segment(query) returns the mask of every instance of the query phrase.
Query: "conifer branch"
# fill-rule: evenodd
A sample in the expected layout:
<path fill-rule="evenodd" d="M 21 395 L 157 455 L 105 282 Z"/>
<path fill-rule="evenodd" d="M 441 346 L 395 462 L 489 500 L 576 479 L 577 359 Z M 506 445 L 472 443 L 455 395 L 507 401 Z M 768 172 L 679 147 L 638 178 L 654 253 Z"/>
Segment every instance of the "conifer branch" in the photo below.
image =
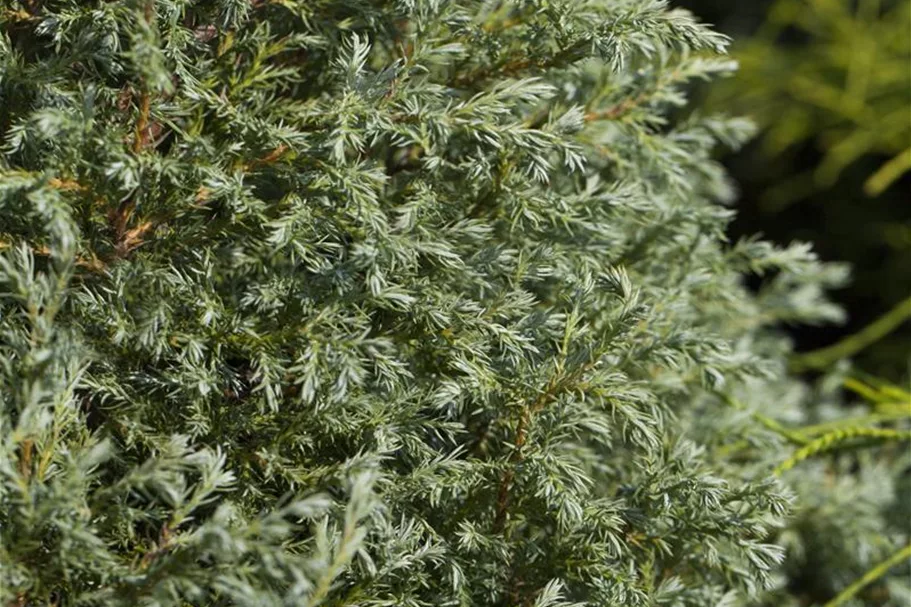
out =
<path fill-rule="evenodd" d="M 511 451 L 509 463 L 501 478 L 497 494 L 495 516 L 493 527 L 494 533 L 501 533 L 504 528 L 508 512 L 510 492 L 515 475 L 515 468 L 523 459 L 522 451 L 527 440 L 528 430 L 535 412 L 544 407 L 553 394 L 558 384 L 553 376 L 543 393 L 531 404 L 522 407 Z"/>
<path fill-rule="evenodd" d="M 584 116 L 585 122 L 592 122 L 602 120 L 614 120 L 623 116 L 648 98 L 645 94 L 632 99 L 626 99 L 611 107 L 603 110 L 587 112 Z"/>
<path fill-rule="evenodd" d="M 800 521 L 806 501 L 755 473 L 768 454 L 726 451 L 720 432 L 743 421 L 738 402 L 703 415 L 705 389 L 696 378 L 764 405 L 751 419 L 795 444 L 801 458 L 831 448 L 896 439 L 852 428 L 886 421 L 900 393 L 877 384 L 875 416 L 797 430 L 779 422 L 805 405 L 797 379 L 767 373 L 783 366 L 781 339 L 767 319 L 819 320 L 832 316 L 823 294 L 833 272 L 799 245 L 783 248 L 752 241 L 732 251 L 723 238 L 731 210 L 718 202 L 729 191 L 713 146 L 743 137 L 742 121 L 695 116 L 674 125 L 671 110 L 686 103 L 685 81 L 729 71 L 722 37 L 662 0 L 554 0 L 538 4 L 447 2 L 272 2 L 138 0 L 106 3 L 44 2 L 34 19 L 3 13 L 0 37 L 0 227 L 0 471 L 0 605 L 67 603 L 120 607 L 153 602 L 254 605 L 457 604 L 575 605 L 723 604 L 742 590 L 762 601 L 767 587 L 793 598 L 779 547 L 766 543 L 783 529 L 812 548 L 814 524 L 844 531 L 846 544 L 857 543 L 848 505 Z M 796 466 L 787 482 L 796 495 L 838 501 L 842 495 Z M 874 534 L 890 534 L 882 506 L 862 487 L 853 496 Z M 741 285 L 744 271 L 776 272 L 774 297 L 757 296 Z M 886 486 L 894 480 L 886 459 L 848 480 Z M 600 120 L 623 121 L 622 129 L 584 127 Z M 344 510 L 325 495 L 351 494 Z"/>
<path fill-rule="evenodd" d="M 749 413 L 752 418 L 768 429 L 780 435 L 790 442 L 799 445 L 805 445 L 810 441 L 803 434 L 806 428 L 789 429 L 776 420 L 756 411 L 749 410 Z M 717 392 L 724 402 L 736 409 L 742 411 L 746 411 L 747 407 L 731 395 L 721 392 Z"/>
<path fill-rule="evenodd" d="M 899 441 L 904 442 L 911 441 L 911 431 L 860 427 L 858 428 L 847 428 L 833 431 L 811 441 L 797 451 L 789 458 L 776 467 L 774 474 L 780 475 L 791 469 L 799 463 L 819 453 L 837 448 L 842 443 L 860 438 L 874 439 L 878 442 L 885 441 Z"/>
<path fill-rule="evenodd" d="M 843 339 L 837 343 L 818 350 L 797 355 L 792 359 L 791 364 L 792 369 L 798 372 L 808 370 L 819 370 L 827 367 L 839 360 L 852 356 L 890 333 L 911 318 L 911 296 L 896 304 L 893 308 L 858 332 Z"/>
<path fill-rule="evenodd" d="M 450 83 L 454 88 L 466 88 L 479 85 L 493 78 L 502 79 L 514 77 L 523 72 L 534 70 L 538 72 L 565 66 L 582 57 L 577 47 L 568 47 L 548 57 L 535 59 L 526 55 L 513 57 L 494 65 L 485 66 L 474 71 L 456 76 Z"/>
<path fill-rule="evenodd" d="M 515 476 L 516 467 L 524 458 L 523 449 L 527 441 L 530 428 L 536 414 L 545 408 L 560 394 L 576 382 L 597 364 L 599 358 L 595 357 L 587 363 L 581 366 L 570 374 L 561 378 L 559 371 L 552 375 L 546 387 L 531 404 L 522 406 L 511 450 L 510 460 L 502 476 L 498 487 L 493 531 L 500 534 L 504 530 L 509 508 L 510 493 Z"/>

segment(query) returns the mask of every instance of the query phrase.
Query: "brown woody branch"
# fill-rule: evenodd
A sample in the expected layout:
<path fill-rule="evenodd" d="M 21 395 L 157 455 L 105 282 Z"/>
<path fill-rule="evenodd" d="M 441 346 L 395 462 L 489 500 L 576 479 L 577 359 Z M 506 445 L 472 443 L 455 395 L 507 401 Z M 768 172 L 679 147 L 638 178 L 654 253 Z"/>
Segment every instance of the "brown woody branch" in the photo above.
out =
<path fill-rule="evenodd" d="M 680 69 L 675 69 L 670 75 L 656 83 L 652 90 L 645 91 L 634 97 L 628 98 L 605 110 L 591 112 L 585 113 L 584 120 L 587 122 L 602 120 L 608 120 L 620 118 L 636 108 L 649 101 L 656 92 L 662 87 L 672 83 L 680 78 Z"/>
<path fill-rule="evenodd" d="M 32 461 L 34 449 L 34 442 L 30 439 L 25 439 L 22 443 L 20 450 L 19 465 L 19 469 L 20 473 L 27 483 L 29 479 L 32 471 Z"/>
<path fill-rule="evenodd" d="M 523 407 L 518 423 L 509 465 L 501 478 L 497 496 L 496 513 L 493 529 L 497 534 L 503 531 L 507 517 L 512 484 L 514 480 L 516 467 L 524 458 L 522 451 L 527 441 L 529 429 L 535 415 L 542 410 L 556 398 L 558 394 L 570 385 L 577 385 L 573 383 L 598 363 L 599 358 L 595 356 L 591 360 L 568 375 L 561 378 L 557 375 L 552 376 L 545 389 L 531 404 Z"/>
<path fill-rule="evenodd" d="M 530 424 L 534 415 L 548 404 L 555 395 L 560 382 L 553 376 L 545 389 L 535 400 L 532 404 L 523 407 L 518 424 L 508 467 L 503 473 L 498 490 L 496 506 L 496 514 L 493 528 L 495 533 L 500 533 L 504 530 L 508 510 L 511 487 L 514 480 L 516 465 L 524 459 L 522 451 L 526 443 Z"/>
<path fill-rule="evenodd" d="M 605 110 L 589 112 L 584 115 L 584 120 L 587 122 L 602 120 L 612 120 L 617 119 L 623 116 L 643 102 L 647 96 L 641 95 L 639 97 L 627 99 Z"/>
<path fill-rule="evenodd" d="M 149 130 L 149 123 L 151 103 L 151 97 L 148 91 L 143 91 L 140 97 L 139 114 L 135 129 L 133 148 L 134 154 L 139 154 L 146 145 L 150 139 Z"/>
<path fill-rule="evenodd" d="M 264 156 L 259 158 L 239 164 L 239 168 L 245 172 L 274 163 L 283 158 L 288 153 L 290 148 L 286 144 L 281 144 Z"/>
<path fill-rule="evenodd" d="M 567 62 L 572 62 L 577 56 L 577 48 L 570 47 L 551 56 L 543 59 L 534 60 L 525 56 L 517 57 L 498 65 L 482 68 L 455 78 L 451 82 L 451 86 L 463 87 L 495 77 L 500 79 L 512 76 L 529 69 L 544 70 L 556 67 Z"/>
<path fill-rule="evenodd" d="M 169 525 L 167 524 L 162 526 L 157 543 L 152 550 L 143 555 L 140 565 L 141 569 L 147 569 L 156 560 L 170 551 L 171 547 L 172 534 Z"/>

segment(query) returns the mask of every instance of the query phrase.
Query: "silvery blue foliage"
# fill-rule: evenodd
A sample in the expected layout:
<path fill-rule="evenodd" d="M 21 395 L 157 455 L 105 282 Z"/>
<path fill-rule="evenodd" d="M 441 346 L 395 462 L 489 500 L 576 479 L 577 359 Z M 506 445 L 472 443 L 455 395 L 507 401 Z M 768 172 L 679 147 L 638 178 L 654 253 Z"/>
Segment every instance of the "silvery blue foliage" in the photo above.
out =
<path fill-rule="evenodd" d="M 768 588 L 781 588 L 779 533 L 794 499 L 763 458 L 742 458 L 729 428 L 747 422 L 724 399 L 745 392 L 761 399 L 796 386 L 784 371 L 788 345 L 774 333 L 775 324 L 837 319 L 822 292 L 844 276 L 800 245 L 780 249 L 759 241 L 726 243 L 731 187 L 712 155 L 715 144 L 737 145 L 751 132 L 747 122 L 685 110 L 689 83 L 731 72 L 723 38 L 685 13 L 657 0 L 208 0 L 51 1 L 3 8 L 0 42 L 0 405 L 0 598 L 8 605 L 536 605 L 694 606 L 754 604 Z M 758 294 L 743 286 L 748 274 L 766 276 Z"/>

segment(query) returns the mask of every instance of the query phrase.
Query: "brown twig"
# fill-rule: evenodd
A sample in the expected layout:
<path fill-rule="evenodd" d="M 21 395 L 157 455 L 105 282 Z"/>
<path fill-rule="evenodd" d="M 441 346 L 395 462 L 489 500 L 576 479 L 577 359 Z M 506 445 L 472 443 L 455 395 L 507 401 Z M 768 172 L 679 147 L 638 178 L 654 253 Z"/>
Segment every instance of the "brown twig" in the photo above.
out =
<path fill-rule="evenodd" d="M 116 242 L 115 249 L 118 257 L 123 257 L 143 243 L 143 236 L 152 230 L 154 227 L 153 221 L 144 221 L 139 225 L 131 229 L 125 231 L 120 239 Z"/>
<path fill-rule="evenodd" d="M 106 266 L 102 260 L 101 260 L 93 254 L 90 258 L 78 256 L 75 260 L 76 265 L 90 270 L 94 272 L 100 272 L 104 270 Z M 51 251 L 47 246 L 43 245 L 31 247 L 32 254 L 40 256 L 51 256 Z M 0 250 L 11 247 L 10 243 L 4 241 L 0 241 Z"/>
<path fill-rule="evenodd" d="M 116 257 L 122 257 L 141 242 L 141 237 L 150 227 L 149 222 L 144 222 L 141 226 L 128 230 L 127 225 L 135 209 L 135 201 L 131 197 L 121 202 L 118 207 L 110 212 L 108 217 L 114 236 L 114 248 Z M 135 155 L 139 155 L 152 138 L 150 126 L 151 96 L 148 90 L 144 86 L 139 99 L 139 113 L 135 127 L 132 151 Z M 154 17 L 154 3 L 150 1 L 145 3 L 144 14 L 146 21 L 151 22 Z"/>
<path fill-rule="evenodd" d="M 119 256 L 125 251 L 125 244 L 127 232 L 127 225 L 132 215 L 135 208 L 135 203 L 132 198 L 128 198 L 120 203 L 116 209 L 112 209 L 108 215 L 109 224 L 113 233 L 114 249 L 116 254 Z"/>
<path fill-rule="evenodd" d="M 261 158 L 254 159 L 246 162 L 242 162 L 238 167 L 241 171 L 246 172 L 250 171 L 259 167 L 271 164 L 281 159 L 289 151 L 289 147 L 285 144 L 281 144 Z"/>
<path fill-rule="evenodd" d="M 47 186 L 65 192 L 77 192 L 84 193 L 88 191 L 88 188 L 77 181 L 72 179 L 51 178 L 47 182 Z M 96 272 L 100 272 L 105 268 L 105 264 L 92 253 L 90 258 L 77 256 L 75 260 L 76 265 Z M 52 251 L 45 245 L 38 245 L 36 246 L 30 246 L 32 253 L 39 256 L 50 256 Z M 0 240 L 0 250 L 11 247 L 12 243 L 6 241 Z"/>
<path fill-rule="evenodd" d="M 515 475 L 516 465 L 521 462 L 524 457 L 522 450 L 527 441 L 529 427 L 533 416 L 550 402 L 555 394 L 560 382 L 555 374 L 551 379 L 545 389 L 535 400 L 532 404 L 523 407 L 518 424 L 508 467 L 504 472 L 498 489 L 496 507 L 496 514 L 493 528 L 495 533 L 500 533 L 504 530 L 508 510 L 510 494 Z"/>
<path fill-rule="evenodd" d="M 140 565 L 141 569 L 147 569 L 156 559 L 170 551 L 171 547 L 172 534 L 169 525 L 165 524 L 161 529 L 158 541 L 152 550 L 143 555 Z"/>
<path fill-rule="evenodd" d="M 28 604 L 27 596 L 25 592 L 18 592 L 15 598 L 7 603 L 7 607 L 26 607 Z"/>
<path fill-rule="evenodd" d="M 571 47 L 544 59 L 533 60 L 525 56 L 514 58 L 501 64 L 479 69 L 457 77 L 450 84 L 457 87 L 463 87 L 495 76 L 499 79 L 512 76 L 522 71 L 529 69 L 545 70 L 559 65 L 565 62 L 573 62 L 577 49 Z"/>
<path fill-rule="evenodd" d="M 48 181 L 48 185 L 53 188 L 64 191 L 74 191 L 83 192 L 87 190 L 87 188 L 76 181 L 67 179 L 52 178 Z"/>
<path fill-rule="evenodd" d="M 38 19 L 37 15 L 33 15 L 24 9 L 15 10 L 9 9 L 5 9 L 0 13 L 0 17 L 5 21 L 15 23 L 31 21 Z"/>
<path fill-rule="evenodd" d="M 504 531 L 508 512 L 511 492 L 517 466 L 524 458 L 522 451 L 528 439 L 529 429 L 535 415 L 555 399 L 560 392 L 569 387 L 581 387 L 577 380 L 597 364 L 599 357 L 594 355 L 586 364 L 563 376 L 559 368 L 551 377 L 546 387 L 531 404 L 523 407 L 518 424 L 508 467 L 503 473 L 498 490 L 495 516 L 493 531 L 498 534 Z M 530 604 L 530 599 L 523 600 L 521 596 L 524 581 L 517 577 L 517 572 L 513 569 L 508 586 L 509 590 L 509 599 L 512 603 L 524 606 Z"/>
<path fill-rule="evenodd" d="M 32 460 L 34 448 L 34 442 L 30 439 L 25 439 L 22 443 L 20 452 L 19 465 L 20 474 L 24 477 L 25 481 L 28 482 L 30 478 L 32 470 Z"/>
<path fill-rule="evenodd" d="M 133 145 L 133 154 L 139 154 L 148 142 L 150 137 L 149 130 L 149 122 L 151 101 L 151 97 L 148 91 L 143 91 L 140 98 L 139 111 L 139 115 L 136 124 Z"/>
<path fill-rule="evenodd" d="M 530 425 L 535 415 L 546 407 L 561 391 L 570 386 L 579 387 L 576 381 L 597 364 L 599 357 L 595 356 L 585 364 L 576 369 L 568 375 L 562 376 L 558 373 L 552 376 L 543 392 L 529 405 L 523 407 L 516 431 L 509 467 L 504 471 L 498 490 L 496 513 L 494 524 L 494 532 L 499 533 L 504 530 L 508 509 L 511 489 L 515 474 L 516 465 L 524 459 L 523 448 L 526 444 Z"/>
<path fill-rule="evenodd" d="M 584 120 L 587 122 L 602 120 L 613 120 L 621 117 L 644 101 L 648 97 L 644 95 L 637 96 L 639 97 L 626 99 L 619 103 L 605 110 L 589 112 L 584 115 Z"/>

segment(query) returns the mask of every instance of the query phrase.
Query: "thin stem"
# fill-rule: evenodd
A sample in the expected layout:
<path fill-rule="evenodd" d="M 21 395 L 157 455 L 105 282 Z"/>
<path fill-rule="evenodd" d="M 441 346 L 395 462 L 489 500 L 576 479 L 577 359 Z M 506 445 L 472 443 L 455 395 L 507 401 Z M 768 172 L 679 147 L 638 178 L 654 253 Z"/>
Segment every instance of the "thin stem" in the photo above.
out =
<path fill-rule="evenodd" d="M 545 406 L 552 397 L 559 382 L 554 375 L 543 393 L 531 404 L 523 407 L 517 428 L 512 451 L 508 467 L 502 476 L 498 491 L 497 498 L 496 514 L 493 528 L 495 533 L 503 532 L 507 516 L 511 488 L 514 478 L 516 465 L 522 461 L 523 457 L 522 450 L 527 440 L 528 430 L 533 414 Z"/>
<path fill-rule="evenodd" d="M 561 348 L 561 358 L 554 373 L 543 392 L 530 404 L 524 406 L 522 410 L 517 428 L 509 464 L 502 476 L 498 491 L 496 514 L 493 528 L 496 533 L 502 532 L 505 526 L 508 510 L 511 487 L 515 476 L 516 465 L 522 461 L 524 457 L 522 450 L 526 443 L 530 425 L 535 415 L 547 406 L 563 389 L 577 381 L 597 364 L 600 359 L 600 354 L 594 356 L 586 363 L 575 369 L 567 375 L 563 375 L 563 366 L 568 350 L 570 338 L 569 326 L 567 327 Z"/>
<path fill-rule="evenodd" d="M 834 420 L 800 428 L 800 432 L 803 436 L 808 437 L 816 436 L 829 433 L 840 428 L 846 427 L 871 426 L 883 422 L 898 421 L 908 418 L 911 411 L 904 413 L 876 413 L 839 419 Z M 805 442 L 809 442 L 808 438 Z"/>
<path fill-rule="evenodd" d="M 874 428 L 845 428 L 847 429 L 833 431 L 813 440 L 797 451 L 773 470 L 775 475 L 780 475 L 791 469 L 799 463 L 821 452 L 834 449 L 841 443 L 857 438 L 870 438 L 885 441 L 911 441 L 911 431 Z"/>
<path fill-rule="evenodd" d="M 134 155 L 140 153 L 147 142 L 148 138 L 148 132 L 150 113 L 151 98 L 148 91 L 143 91 L 140 98 L 139 110 L 139 114 L 136 125 L 132 151 L 133 150 Z"/>
<path fill-rule="evenodd" d="M 867 586 L 881 578 L 892 568 L 911 558 L 911 543 L 872 568 L 845 589 L 829 602 L 824 605 L 824 607 L 838 607 L 851 599 Z"/>
<path fill-rule="evenodd" d="M 32 471 L 32 463 L 34 448 L 34 442 L 30 439 L 25 439 L 22 443 L 20 449 L 20 454 L 19 463 L 20 473 L 26 483 L 29 481 Z"/>
<path fill-rule="evenodd" d="M 911 170 L 911 148 L 905 149 L 883 165 L 872 175 L 868 178 L 864 184 L 864 190 L 867 195 L 872 196 L 878 196 L 897 180 L 906 172 Z"/>
<path fill-rule="evenodd" d="M 805 445 L 810 441 L 801 435 L 802 430 L 791 430 L 776 420 L 763 414 L 753 411 L 748 411 L 746 406 L 728 394 L 718 392 L 717 394 L 728 404 L 736 409 L 749 412 L 750 416 L 755 420 L 768 429 L 780 435 L 790 442 L 799 445 Z"/>
<path fill-rule="evenodd" d="M 911 296 L 899 303 L 888 312 L 858 332 L 830 346 L 810 352 L 798 355 L 792 359 L 791 364 L 793 370 L 798 371 L 823 369 L 837 361 L 853 355 L 887 335 L 911 317 Z"/>

